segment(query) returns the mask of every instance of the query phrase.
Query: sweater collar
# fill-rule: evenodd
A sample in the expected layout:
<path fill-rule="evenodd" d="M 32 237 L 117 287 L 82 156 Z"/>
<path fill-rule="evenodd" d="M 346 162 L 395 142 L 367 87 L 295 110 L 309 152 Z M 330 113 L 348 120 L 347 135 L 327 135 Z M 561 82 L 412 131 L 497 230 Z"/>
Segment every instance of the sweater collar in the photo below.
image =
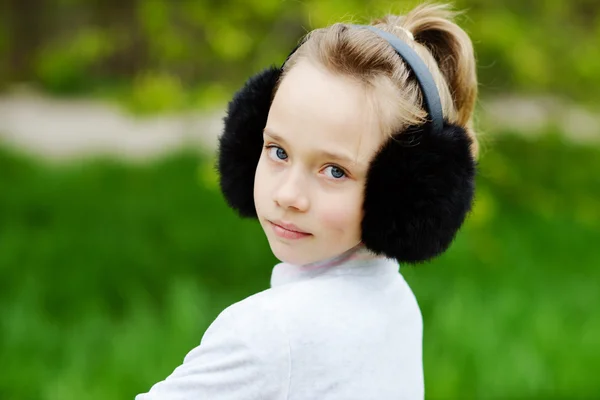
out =
<path fill-rule="evenodd" d="M 398 273 L 399 269 L 399 263 L 395 260 L 386 258 L 375 254 L 370 251 L 362 243 L 342 253 L 329 259 L 303 265 L 295 265 L 283 262 L 276 265 L 273 269 L 271 277 L 271 287 L 327 276 L 352 275 L 376 275 L 384 273 Z"/>

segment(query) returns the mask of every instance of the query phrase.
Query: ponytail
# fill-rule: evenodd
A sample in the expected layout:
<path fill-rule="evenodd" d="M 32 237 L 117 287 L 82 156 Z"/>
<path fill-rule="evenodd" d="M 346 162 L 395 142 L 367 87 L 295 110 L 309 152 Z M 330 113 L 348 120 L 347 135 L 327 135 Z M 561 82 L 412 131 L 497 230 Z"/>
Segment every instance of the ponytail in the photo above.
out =
<path fill-rule="evenodd" d="M 466 32 L 453 21 L 459 13 L 451 10 L 448 4 L 423 4 L 413 9 L 404 16 L 398 16 L 390 15 L 374 22 L 382 24 L 390 31 L 409 42 L 413 40 L 417 45 L 415 50 L 421 53 L 418 47 L 422 46 L 433 57 L 446 84 L 455 110 L 455 116 L 453 122 L 464 127 L 473 140 L 473 153 L 477 155 L 477 143 L 473 126 L 473 115 L 478 89 L 474 51 L 472 42 Z"/>

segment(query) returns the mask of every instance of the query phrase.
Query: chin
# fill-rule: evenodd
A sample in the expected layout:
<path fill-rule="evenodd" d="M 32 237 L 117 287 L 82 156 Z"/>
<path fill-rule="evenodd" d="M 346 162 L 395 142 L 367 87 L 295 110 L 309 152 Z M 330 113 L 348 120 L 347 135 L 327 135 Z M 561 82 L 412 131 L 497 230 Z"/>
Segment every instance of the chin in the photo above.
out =
<path fill-rule="evenodd" d="M 282 262 L 294 265 L 304 265 L 322 261 L 336 256 L 344 252 L 344 250 L 340 250 L 333 253 L 326 253 L 324 254 L 315 252 L 314 249 L 303 246 L 296 246 L 292 243 L 288 244 L 279 242 L 276 238 L 273 241 L 269 240 L 271 250 L 275 257 Z"/>
<path fill-rule="evenodd" d="M 269 241 L 271 250 L 275 257 L 282 262 L 295 265 L 302 265 L 307 264 L 313 262 L 303 254 L 306 253 L 300 249 L 295 249 L 293 245 L 287 245 L 276 241 L 274 242 Z"/>
<path fill-rule="evenodd" d="M 304 265 L 319 261 L 328 257 L 326 255 L 316 254 L 315 249 L 310 246 L 302 245 L 299 243 L 287 243 L 279 241 L 277 238 L 269 238 L 269 244 L 272 252 L 275 257 L 282 262 L 294 265 Z"/>

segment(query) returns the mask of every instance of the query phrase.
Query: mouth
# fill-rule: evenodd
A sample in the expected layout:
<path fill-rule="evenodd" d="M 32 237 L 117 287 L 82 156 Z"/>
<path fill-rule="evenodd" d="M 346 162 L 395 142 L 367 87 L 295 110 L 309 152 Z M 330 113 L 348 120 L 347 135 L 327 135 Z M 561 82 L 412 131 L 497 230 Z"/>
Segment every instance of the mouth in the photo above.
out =
<path fill-rule="evenodd" d="M 273 229 L 274 232 L 277 236 L 288 239 L 299 239 L 308 237 L 313 235 L 309 233 L 304 231 L 299 228 L 293 224 L 287 223 L 280 221 L 273 221 L 267 220 Z"/>

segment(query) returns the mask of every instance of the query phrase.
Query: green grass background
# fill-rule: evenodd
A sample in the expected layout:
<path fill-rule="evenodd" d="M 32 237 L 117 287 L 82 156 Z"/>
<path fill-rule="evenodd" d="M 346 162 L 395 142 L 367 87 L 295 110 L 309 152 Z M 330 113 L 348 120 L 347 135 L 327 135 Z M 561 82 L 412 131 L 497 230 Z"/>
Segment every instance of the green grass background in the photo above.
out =
<path fill-rule="evenodd" d="M 0 400 L 131 399 L 168 375 L 199 342 L 205 329 L 223 308 L 267 287 L 274 260 L 260 227 L 254 222 L 240 220 L 226 207 L 220 195 L 210 159 L 183 152 L 150 164 L 133 166 L 106 159 L 53 167 L 5 149 L 0 151 L 0 389 Z M 401 268 L 419 300 L 425 321 L 424 348 L 427 399 L 533 399 L 600 398 L 600 312 L 600 249 L 600 149 L 569 144 L 552 134 L 533 140 L 506 133 L 487 143 L 480 164 L 476 207 L 448 253 L 428 265 Z"/>

